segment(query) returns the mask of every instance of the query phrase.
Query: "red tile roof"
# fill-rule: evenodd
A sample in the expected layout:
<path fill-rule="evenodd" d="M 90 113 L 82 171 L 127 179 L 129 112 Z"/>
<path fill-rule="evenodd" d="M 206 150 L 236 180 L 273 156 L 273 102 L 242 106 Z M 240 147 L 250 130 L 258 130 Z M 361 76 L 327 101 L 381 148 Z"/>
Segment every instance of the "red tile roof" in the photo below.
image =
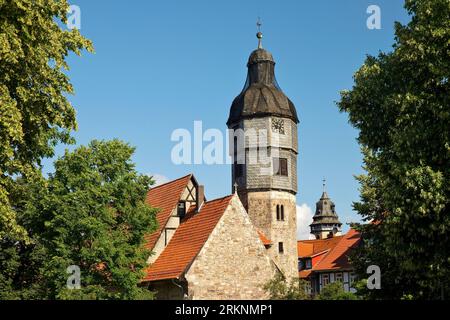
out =
<path fill-rule="evenodd" d="M 299 257 L 311 257 L 317 254 L 330 249 L 336 246 L 336 244 L 345 236 L 337 236 L 328 239 L 306 240 L 300 240 L 297 244 Z"/>
<path fill-rule="evenodd" d="M 151 281 L 178 278 L 185 272 L 197 255 L 209 237 L 228 206 L 233 195 L 207 202 L 202 205 L 200 212 L 189 212 L 181 222 L 171 240 L 154 263 L 149 266 L 146 270 L 146 275 L 143 281 Z"/>
<path fill-rule="evenodd" d="M 299 271 L 299 278 L 307 278 L 311 275 L 312 271 L 311 269 L 307 270 L 303 270 Z"/>
<path fill-rule="evenodd" d="M 192 173 L 183 177 L 150 189 L 147 194 L 146 203 L 161 210 L 157 214 L 158 227 L 156 231 L 151 234 L 144 236 L 145 242 L 145 248 L 152 250 L 158 239 L 172 212 L 177 205 L 181 197 L 183 191 L 192 177 Z"/>
<path fill-rule="evenodd" d="M 316 271 L 320 271 L 342 269 L 350 269 L 351 266 L 348 260 L 348 257 L 352 249 L 358 245 L 361 238 L 361 234 L 357 231 L 351 228 L 344 237 L 339 241 L 335 247 L 330 250 L 330 252 L 321 259 L 313 269 Z"/>
<path fill-rule="evenodd" d="M 271 245 L 272 244 L 271 240 L 268 239 L 261 231 L 257 230 L 260 240 L 262 241 L 265 246 Z"/>
<path fill-rule="evenodd" d="M 313 261 L 312 269 L 306 270 L 299 271 L 299 277 L 304 278 L 309 277 L 312 273 L 318 271 L 339 270 L 352 269 L 348 259 L 351 249 L 358 245 L 361 235 L 358 231 L 351 229 L 345 235 L 334 237 L 329 239 L 307 240 L 298 241 L 298 252 L 299 258 L 304 258 L 311 257 Z M 315 258 L 319 261 L 314 262 Z"/>

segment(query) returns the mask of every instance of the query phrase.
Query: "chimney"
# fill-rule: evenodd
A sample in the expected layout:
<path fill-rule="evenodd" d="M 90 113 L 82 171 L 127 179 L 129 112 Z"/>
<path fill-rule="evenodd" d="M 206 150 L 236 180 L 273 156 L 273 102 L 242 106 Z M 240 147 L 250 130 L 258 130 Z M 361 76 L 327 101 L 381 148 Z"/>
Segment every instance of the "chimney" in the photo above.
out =
<path fill-rule="evenodd" d="M 200 185 L 197 187 L 196 204 L 196 210 L 199 211 L 204 201 L 204 185 Z"/>

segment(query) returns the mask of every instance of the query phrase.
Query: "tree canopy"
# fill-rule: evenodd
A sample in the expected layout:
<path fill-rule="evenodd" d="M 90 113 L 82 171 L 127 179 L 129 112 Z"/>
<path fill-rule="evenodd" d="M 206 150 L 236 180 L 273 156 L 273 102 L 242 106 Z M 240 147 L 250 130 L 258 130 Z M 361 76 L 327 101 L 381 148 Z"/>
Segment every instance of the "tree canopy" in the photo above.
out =
<path fill-rule="evenodd" d="M 92 43 L 81 35 L 78 30 L 64 27 L 69 6 L 66 0 L 0 0 L 0 266 L 0 299 L 127 299 L 150 298 L 153 294 L 138 286 L 149 253 L 143 248 L 143 234 L 152 231 L 155 226 L 155 211 L 144 203 L 146 193 L 151 183 L 150 179 L 137 173 L 131 160 L 134 149 L 120 141 L 94 141 L 88 146 L 69 152 L 55 162 L 55 172 L 48 177 L 42 175 L 41 160 L 54 156 L 54 148 L 59 143 L 75 143 L 70 133 L 77 128 L 75 110 L 67 97 L 74 92 L 67 73 L 67 57 L 72 53 L 79 55 L 84 51 L 93 51 Z M 81 290 L 67 288 L 68 266 L 77 266 L 81 272 Z"/>
<path fill-rule="evenodd" d="M 341 281 L 336 281 L 331 283 L 330 283 L 322 288 L 321 292 L 315 298 L 315 299 L 320 300 L 358 300 L 358 296 L 354 293 L 345 291 L 343 285 Z"/>
<path fill-rule="evenodd" d="M 379 265 L 382 273 L 381 290 L 367 291 L 368 296 L 379 298 L 394 298 L 411 297 L 419 299 L 432 299 L 448 297 L 450 293 L 450 217 L 449 213 L 450 97 L 449 87 L 450 67 L 450 2 L 446 0 L 407 0 L 404 5 L 412 19 L 407 25 L 395 24 L 395 43 L 391 52 L 368 57 L 354 77 L 355 84 L 351 90 L 343 91 L 338 105 L 341 111 L 348 113 L 350 123 L 360 130 L 358 140 L 362 147 L 367 174 L 357 177 L 361 184 L 361 200 L 353 206 L 370 223 L 361 227 L 366 243 L 354 260 L 361 276 L 366 276 L 365 270 L 369 264 Z"/>
<path fill-rule="evenodd" d="M 54 146 L 59 142 L 68 143 L 73 142 L 70 136 L 70 131 L 76 128 L 75 111 L 66 95 L 73 93 L 73 88 L 65 71 L 69 69 L 66 58 L 72 51 L 79 55 L 84 49 L 92 51 L 92 45 L 90 41 L 81 36 L 77 29 L 67 30 L 60 25 L 66 22 L 67 11 L 69 7 L 66 0 L 0 0 L 0 164 L 0 239 L 11 238 L 26 239 L 26 232 L 16 221 L 16 213 L 13 209 L 22 192 L 16 182 L 15 178 L 34 179 L 36 175 L 40 175 L 41 158 L 54 156 Z"/>
<path fill-rule="evenodd" d="M 263 285 L 263 289 L 268 293 L 271 300 L 307 300 L 311 298 L 310 294 L 308 293 L 308 289 L 307 282 L 298 278 L 294 279 L 286 279 L 281 273 L 277 272 L 273 278 Z"/>
<path fill-rule="evenodd" d="M 8 264 L 14 263 L 16 268 L 9 268 L 12 289 L 20 298 L 77 299 L 132 299 L 151 298 L 152 294 L 147 289 L 138 287 L 149 253 L 144 247 L 144 234 L 153 231 L 156 225 L 155 211 L 144 202 L 151 182 L 149 177 L 137 173 L 130 159 L 134 149 L 117 140 L 104 142 L 95 140 L 86 147 L 82 146 L 71 152 L 66 151 L 65 155 L 55 162 L 55 172 L 51 174 L 48 180 L 43 179 L 28 186 L 29 197 L 22 211 L 18 214 L 19 222 L 28 232 L 33 244 L 20 243 L 9 248 L 9 252 L 19 257 L 2 263 Z M 78 291 L 67 288 L 68 266 L 78 266 L 81 272 L 81 287 Z"/>

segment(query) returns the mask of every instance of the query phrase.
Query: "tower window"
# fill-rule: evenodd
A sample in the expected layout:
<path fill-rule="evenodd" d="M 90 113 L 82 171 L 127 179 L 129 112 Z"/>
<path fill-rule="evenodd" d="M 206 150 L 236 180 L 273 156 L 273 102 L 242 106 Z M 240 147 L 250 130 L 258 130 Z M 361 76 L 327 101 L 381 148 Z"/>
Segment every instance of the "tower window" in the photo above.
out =
<path fill-rule="evenodd" d="M 274 174 L 277 175 L 284 176 L 288 176 L 288 166 L 287 159 L 285 158 L 273 158 Z"/>
<path fill-rule="evenodd" d="M 279 254 L 280 253 L 284 253 L 284 249 L 283 242 L 279 242 L 278 245 Z"/>
<path fill-rule="evenodd" d="M 241 137 L 234 136 L 234 170 L 235 178 L 244 176 L 244 165 L 245 161 L 243 157 L 244 155 L 244 151 L 243 146 L 241 143 L 243 142 Z"/>
<path fill-rule="evenodd" d="M 284 205 L 277 205 L 276 208 L 276 217 L 277 221 L 284 221 Z"/>
<path fill-rule="evenodd" d="M 242 164 L 235 164 L 235 175 L 236 179 L 238 177 L 242 177 L 243 175 L 244 169 L 244 165 Z"/>

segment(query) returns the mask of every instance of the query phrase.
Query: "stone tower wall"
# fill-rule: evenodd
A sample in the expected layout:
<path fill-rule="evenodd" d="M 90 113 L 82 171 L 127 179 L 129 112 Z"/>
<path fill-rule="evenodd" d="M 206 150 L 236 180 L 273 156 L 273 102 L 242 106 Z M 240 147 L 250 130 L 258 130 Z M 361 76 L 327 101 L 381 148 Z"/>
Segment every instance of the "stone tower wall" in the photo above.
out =
<path fill-rule="evenodd" d="M 297 231 L 296 206 L 296 199 L 294 195 L 287 192 L 271 191 L 263 192 L 249 192 L 247 196 L 248 206 L 248 211 L 250 218 L 256 227 L 260 230 L 271 240 L 272 244 L 268 250 L 269 254 L 285 276 L 289 278 L 298 277 L 298 263 L 297 240 L 296 229 Z M 284 221 L 277 221 L 276 210 L 277 205 L 284 205 Z M 279 252 L 279 242 L 283 243 L 284 253 Z"/>
<path fill-rule="evenodd" d="M 236 179 L 239 195 L 254 225 L 259 229 L 272 241 L 272 245 L 267 251 L 284 274 L 290 278 L 298 276 L 297 229 L 296 214 L 297 170 L 297 154 L 298 150 L 297 131 L 297 124 L 290 119 L 284 118 L 284 134 L 273 132 L 272 127 L 272 121 L 281 119 L 276 117 L 262 117 L 250 119 L 244 119 L 237 126 L 245 131 L 246 135 L 245 148 L 245 163 L 243 176 Z M 259 130 L 267 132 L 268 151 L 264 150 L 271 162 L 275 154 L 274 149 L 278 150 L 278 157 L 287 159 L 288 165 L 288 176 L 275 175 L 271 170 L 264 171 L 264 169 L 270 168 L 270 164 L 261 162 L 259 153 L 254 151 L 252 143 L 260 137 Z M 277 205 L 284 206 L 285 221 L 277 220 L 276 211 Z M 279 252 L 279 242 L 283 243 L 284 253 Z M 273 136 L 279 139 L 272 140 Z"/>

